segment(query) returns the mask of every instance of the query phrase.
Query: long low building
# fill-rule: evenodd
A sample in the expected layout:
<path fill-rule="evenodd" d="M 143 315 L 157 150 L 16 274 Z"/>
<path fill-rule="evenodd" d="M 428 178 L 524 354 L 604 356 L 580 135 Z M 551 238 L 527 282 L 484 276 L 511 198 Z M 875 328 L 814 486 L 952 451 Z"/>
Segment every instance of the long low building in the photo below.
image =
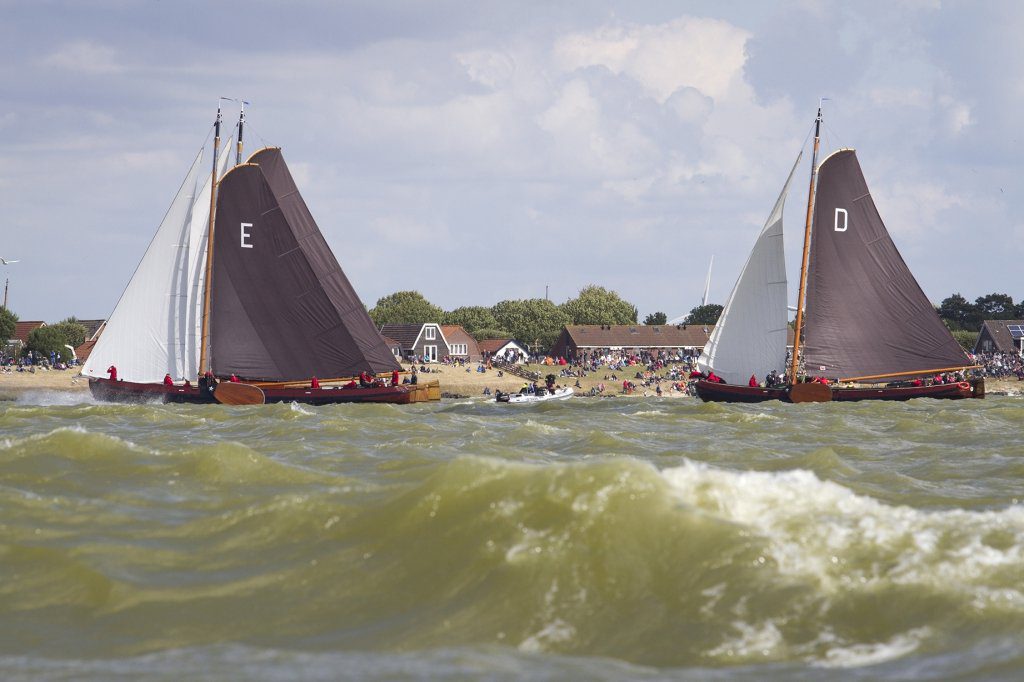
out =
<path fill-rule="evenodd" d="M 705 345 L 715 325 L 688 324 L 670 325 L 637 325 L 572 325 L 564 327 L 560 335 L 552 348 L 551 355 L 558 357 L 573 358 L 583 352 L 606 349 L 613 350 L 650 349 L 679 349 L 699 353 Z"/>

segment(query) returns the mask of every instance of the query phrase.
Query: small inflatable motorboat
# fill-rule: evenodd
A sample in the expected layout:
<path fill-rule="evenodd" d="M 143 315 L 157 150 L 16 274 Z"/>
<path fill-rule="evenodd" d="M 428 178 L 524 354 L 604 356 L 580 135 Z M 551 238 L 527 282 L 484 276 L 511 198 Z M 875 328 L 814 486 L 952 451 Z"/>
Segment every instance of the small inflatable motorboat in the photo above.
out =
<path fill-rule="evenodd" d="M 547 389 L 539 388 L 536 393 L 505 393 L 498 391 L 495 398 L 496 402 L 517 404 L 542 402 L 556 400 L 563 400 L 572 397 L 574 391 L 570 386 L 549 391 Z"/>

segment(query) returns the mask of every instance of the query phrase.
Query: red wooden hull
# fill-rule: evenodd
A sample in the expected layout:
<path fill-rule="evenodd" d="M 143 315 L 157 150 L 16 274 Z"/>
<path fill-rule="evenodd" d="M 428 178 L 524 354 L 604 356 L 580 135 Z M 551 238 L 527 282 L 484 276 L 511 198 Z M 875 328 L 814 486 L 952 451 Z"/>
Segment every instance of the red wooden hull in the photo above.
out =
<path fill-rule="evenodd" d="M 976 396 L 974 387 L 970 381 L 924 386 L 894 387 L 888 387 L 832 388 L 832 401 L 848 401 L 879 400 L 902 401 L 919 398 L 948 399 L 962 399 L 976 397 L 984 397 L 983 380 L 979 380 L 982 384 L 981 394 Z"/>
<path fill-rule="evenodd" d="M 404 404 L 412 402 L 414 385 L 405 384 L 397 386 L 380 386 L 369 388 L 263 388 L 266 403 L 293 402 L 316 405 L 347 403 L 385 403 Z M 217 403 L 212 394 L 203 394 L 198 387 L 168 386 L 161 384 L 120 381 L 113 382 L 108 379 L 89 378 L 89 386 L 93 397 L 100 401 L 127 403 L 161 402 L 170 403 Z"/>
<path fill-rule="evenodd" d="M 899 387 L 855 387 L 851 388 L 831 387 L 831 401 L 853 401 L 876 400 L 903 401 L 920 398 L 947 399 L 984 398 L 984 378 L 956 383 Z M 787 388 L 772 389 L 714 383 L 698 380 L 695 386 L 697 394 L 703 401 L 752 403 L 773 400 L 791 402 Z"/>
<path fill-rule="evenodd" d="M 789 402 L 788 391 L 784 388 L 761 388 L 710 382 L 703 380 L 698 380 L 695 385 L 697 396 L 706 402 L 731 402 L 754 403 L 775 400 Z"/>

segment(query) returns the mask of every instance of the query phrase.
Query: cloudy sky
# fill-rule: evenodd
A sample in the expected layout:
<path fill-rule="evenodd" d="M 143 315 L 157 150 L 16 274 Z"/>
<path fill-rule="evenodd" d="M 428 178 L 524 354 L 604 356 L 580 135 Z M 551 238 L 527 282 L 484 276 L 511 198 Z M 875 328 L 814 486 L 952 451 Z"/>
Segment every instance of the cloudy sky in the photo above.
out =
<path fill-rule="evenodd" d="M 220 96 L 248 98 L 249 144 L 282 146 L 309 207 L 365 304 L 398 290 L 415 289 L 444 309 L 546 295 L 559 304 L 592 282 L 615 290 L 641 310 L 676 316 L 699 304 L 709 260 L 714 255 L 711 301 L 723 302 L 812 125 L 819 98 L 826 96 L 824 150 L 855 146 L 876 202 L 901 252 L 933 302 L 959 291 L 970 299 L 995 291 L 1024 297 L 1019 275 L 1024 258 L 1021 156 L 1023 2 L 797 0 L 773 2 L 603 1 L 388 1 L 0 0 L 0 204 L 0 257 L 22 261 L 0 269 L 10 281 L 9 305 L 23 320 L 108 317 L 207 134 Z M 786 210 L 791 291 L 795 290 L 808 167 L 805 159 Z"/>

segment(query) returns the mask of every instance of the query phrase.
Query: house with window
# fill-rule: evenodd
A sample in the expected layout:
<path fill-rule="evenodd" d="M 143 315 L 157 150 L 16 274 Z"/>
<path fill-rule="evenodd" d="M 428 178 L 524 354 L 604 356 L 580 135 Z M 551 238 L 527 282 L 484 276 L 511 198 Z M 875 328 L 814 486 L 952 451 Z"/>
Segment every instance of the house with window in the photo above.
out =
<path fill-rule="evenodd" d="M 483 358 L 477 342 L 461 325 L 442 325 L 441 330 L 448 347 L 448 356 L 453 358 L 466 360 L 472 362 L 480 362 Z"/>
<path fill-rule="evenodd" d="M 485 359 L 494 358 L 501 359 L 505 359 L 509 357 L 515 357 L 515 362 L 523 362 L 529 355 L 525 346 L 512 339 L 487 339 L 479 342 L 479 346 L 481 353 Z"/>
<path fill-rule="evenodd" d="M 449 349 L 440 324 L 434 323 L 422 324 L 389 324 L 381 326 L 379 331 L 382 335 L 390 338 L 400 346 L 403 361 L 411 361 L 414 357 L 416 362 L 435 362 L 449 354 Z"/>
<path fill-rule="evenodd" d="M 14 335 L 11 339 L 6 340 L 6 348 L 7 352 L 17 354 L 21 353 L 27 344 L 29 335 L 33 331 L 47 325 L 42 321 L 17 321 L 15 325 Z"/>
<path fill-rule="evenodd" d="M 985 320 L 982 325 L 973 352 L 975 353 L 985 353 L 996 352 L 1024 354 L 1024 320 Z"/>
<path fill-rule="evenodd" d="M 401 343 L 387 336 L 383 335 L 381 337 L 391 353 L 397 360 L 401 361 L 403 358 L 402 348 Z"/>

